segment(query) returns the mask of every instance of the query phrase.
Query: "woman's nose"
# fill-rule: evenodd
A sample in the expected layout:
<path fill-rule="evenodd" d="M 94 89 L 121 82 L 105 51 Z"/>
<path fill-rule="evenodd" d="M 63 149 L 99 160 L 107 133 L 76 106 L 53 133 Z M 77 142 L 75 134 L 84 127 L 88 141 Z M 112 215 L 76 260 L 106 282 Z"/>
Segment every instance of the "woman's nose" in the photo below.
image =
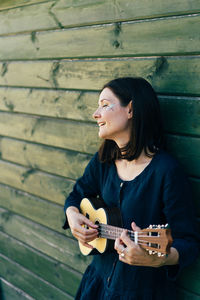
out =
<path fill-rule="evenodd" d="M 101 116 L 100 111 L 100 110 L 98 107 L 97 109 L 93 114 L 93 118 L 96 119 L 100 117 Z"/>

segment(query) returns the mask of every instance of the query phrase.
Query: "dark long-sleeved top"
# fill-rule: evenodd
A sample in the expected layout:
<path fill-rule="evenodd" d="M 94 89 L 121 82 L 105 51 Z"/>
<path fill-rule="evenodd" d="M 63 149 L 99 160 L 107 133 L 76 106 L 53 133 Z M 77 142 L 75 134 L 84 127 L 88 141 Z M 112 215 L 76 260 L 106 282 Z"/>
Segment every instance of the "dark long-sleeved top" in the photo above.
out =
<path fill-rule="evenodd" d="M 174 266 L 165 266 L 157 268 L 138 266 L 132 266 L 120 261 L 116 251 L 95 255 L 91 264 L 87 269 L 83 277 L 81 284 L 77 293 L 76 299 L 99 300 L 125 299 L 144 300 L 176 299 L 176 280 L 179 273 L 184 267 L 192 263 L 197 256 L 199 249 L 194 216 L 192 205 L 191 193 L 189 187 L 188 182 L 176 160 L 163 151 L 159 151 L 153 158 L 147 167 L 135 178 L 129 181 L 124 181 L 119 178 L 116 167 L 114 162 L 110 164 L 99 162 L 98 153 L 95 154 L 86 168 L 84 174 L 76 183 L 73 190 L 65 202 L 65 211 L 70 205 L 79 208 L 81 199 L 85 197 L 89 197 L 98 195 L 103 198 L 107 206 L 111 207 L 116 206 L 120 208 L 123 222 L 123 227 L 127 229 L 131 229 L 131 224 L 133 220 L 140 228 L 145 228 L 152 224 L 164 224 L 168 223 L 172 231 L 173 242 L 172 247 L 176 248 L 179 254 L 179 264 Z"/>

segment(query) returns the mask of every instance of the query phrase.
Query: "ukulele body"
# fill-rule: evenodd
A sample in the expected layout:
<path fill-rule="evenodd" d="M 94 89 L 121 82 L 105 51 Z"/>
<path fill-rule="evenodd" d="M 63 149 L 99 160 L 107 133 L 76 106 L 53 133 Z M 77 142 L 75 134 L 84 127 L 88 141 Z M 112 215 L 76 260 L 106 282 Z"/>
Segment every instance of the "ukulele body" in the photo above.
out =
<path fill-rule="evenodd" d="M 101 224 L 111 225 L 119 227 L 122 227 L 122 223 L 121 214 L 119 208 L 115 207 L 107 207 L 101 198 L 95 198 L 87 199 L 89 198 L 84 198 L 81 202 L 80 207 L 81 213 L 96 225 Z M 104 238 L 101 237 L 101 232 L 99 232 L 99 237 L 92 241 L 87 244 L 89 244 L 93 246 L 93 250 L 83 245 L 79 242 L 79 244 L 80 250 L 83 255 L 92 255 L 96 254 L 103 253 L 106 251 L 110 251 L 114 249 L 114 242 L 115 241 Z"/>

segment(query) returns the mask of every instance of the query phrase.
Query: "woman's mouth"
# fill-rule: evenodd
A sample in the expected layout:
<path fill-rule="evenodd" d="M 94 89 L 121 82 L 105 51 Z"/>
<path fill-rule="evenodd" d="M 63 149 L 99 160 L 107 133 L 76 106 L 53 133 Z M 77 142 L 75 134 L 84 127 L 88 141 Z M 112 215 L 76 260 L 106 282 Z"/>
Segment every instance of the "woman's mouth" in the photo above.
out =
<path fill-rule="evenodd" d="M 106 124 L 103 122 L 99 122 L 98 125 L 100 127 L 104 126 Z"/>

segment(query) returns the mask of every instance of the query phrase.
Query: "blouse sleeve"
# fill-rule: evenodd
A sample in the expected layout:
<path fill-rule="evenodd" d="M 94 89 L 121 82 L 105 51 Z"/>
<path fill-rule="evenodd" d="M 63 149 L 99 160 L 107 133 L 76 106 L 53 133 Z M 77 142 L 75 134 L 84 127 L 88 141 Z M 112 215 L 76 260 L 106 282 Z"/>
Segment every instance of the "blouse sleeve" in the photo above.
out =
<path fill-rule="evenodd" d="M 175 280 L 180 272 L 183 268 L 189 265 L 197 258 L 199 251 L 199 237 L 197 233 L 194 211 L 192 200 L 192 196 L 188 182 L 180 167 L 175 167 L 167 173 L 165 180 L 164 189 L 164 213 L 172 231 L 173 242 L 172 247 L 176 248 L 179 254 L 179 264 L 174 266 L 167 266 L 167 270 L 169 279 Z"/>
<path fill-rule="evenodd" d="M 72 191 L 67 198 L 65 202 L 64 208 L 64 212 L 66 212 L 66 209 L 71 206 L 76 206 L 79 210 L 81 200 L 85 197 L 93 197 L 98 195 L 99 193 L 99 188 L 100 168 L 100 163 L 98 159 L 98 153 L 96 153 L 91 160 L 87 166 L 84 172 L 83 176 L 78 179 L 75 184 Z M 69 227 L 68 222 L 66 217 L 65 224 L 63 225 L 63 229 L 68 229 Z"/>

